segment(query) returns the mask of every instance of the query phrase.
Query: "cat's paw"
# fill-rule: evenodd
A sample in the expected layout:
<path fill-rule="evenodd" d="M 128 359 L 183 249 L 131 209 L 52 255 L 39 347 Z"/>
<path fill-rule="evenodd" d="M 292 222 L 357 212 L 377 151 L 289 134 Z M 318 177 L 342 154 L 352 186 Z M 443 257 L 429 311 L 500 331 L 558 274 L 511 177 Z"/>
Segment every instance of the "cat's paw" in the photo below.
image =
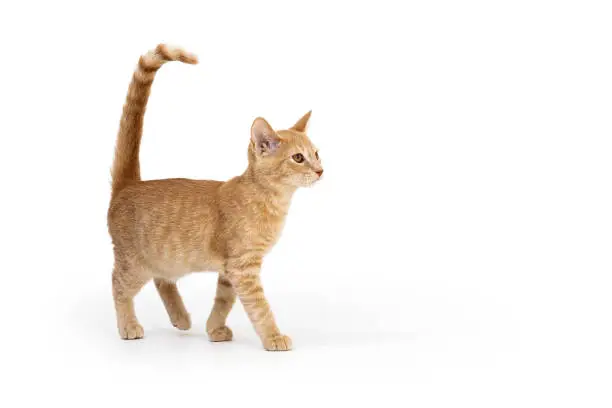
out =
<path fill-rule="evenodd" d="M 170 316 L 171 323 L 172 323 L 174 327 L 178 328 L 180 330 L 189 330 L 191 327 L 191 319 L 189 314 L 185 311 L 183 312 L 174 313 L 174 314 Z"/>
<path fill-rule="evenodd" d="M 230 328 L 226 326 L 222 326 L 212 330 L 208 331 L 209 340 L 213 342 L 231 341 L 233 337 L 233 334 Z"/>
<path fill-rule="evenodd" d="M 264 348 L 269 351 L 286 351 L 291 350 L 292 346 L 292 342 L 289 336 L 283 335 L 277 335 L 272 337 L 266 338 L 263 342 Z"/>
<path fill-rule="evenodd" d="M 129 322 L 119 326 L 119 333 L 122 339 L 126 340 L 130 340 L 139 339 L 144 337 L 144 330 L 141 325 L 136 322 Z"/>

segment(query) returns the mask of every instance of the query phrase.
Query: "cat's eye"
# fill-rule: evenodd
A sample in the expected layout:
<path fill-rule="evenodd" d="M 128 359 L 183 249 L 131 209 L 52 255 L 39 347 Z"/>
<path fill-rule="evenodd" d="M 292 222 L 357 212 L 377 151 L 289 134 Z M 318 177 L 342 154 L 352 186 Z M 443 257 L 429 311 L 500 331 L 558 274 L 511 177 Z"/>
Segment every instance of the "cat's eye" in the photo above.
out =
<path fill-rule="evenodd" d="M 292 156 L 292 159 L 298 163 L 302 163 L 304 161 L 304 157 L 301 153 L 297 153 Z"/>
<path fill-rule="evenodd" d="M 317 160 L 319 160 L 319 156 L 318 152 L 315 152 L 315 156 Z"/>

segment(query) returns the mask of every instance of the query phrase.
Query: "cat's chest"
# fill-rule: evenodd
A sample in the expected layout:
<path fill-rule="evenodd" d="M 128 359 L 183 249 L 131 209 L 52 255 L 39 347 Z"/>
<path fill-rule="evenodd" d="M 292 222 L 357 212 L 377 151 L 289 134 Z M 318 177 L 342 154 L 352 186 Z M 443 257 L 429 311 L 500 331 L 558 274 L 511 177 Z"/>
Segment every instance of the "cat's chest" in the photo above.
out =
<path fill-rule="evenodd" d="M 266 253 L 279 239 L 285 224 L 286 215 L 286 211 L 274 209 L 270 209 L 262 206 L 254 206 L 246 220 L 244 227 L 246 233 L 244 237 L 245 244 L 254 248 L 259 248 Z"/>

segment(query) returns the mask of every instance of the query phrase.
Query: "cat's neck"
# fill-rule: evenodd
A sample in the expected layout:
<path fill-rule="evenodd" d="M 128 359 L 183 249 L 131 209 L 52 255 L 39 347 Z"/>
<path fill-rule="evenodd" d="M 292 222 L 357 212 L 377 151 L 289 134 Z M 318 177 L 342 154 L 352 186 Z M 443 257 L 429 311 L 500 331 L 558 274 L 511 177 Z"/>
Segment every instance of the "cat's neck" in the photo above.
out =
<path fill-rule="evenodd" d="M 240 176 L 238 176 L 239 182 L 244 185 L 249 194 L 251 199 L 256 199 L 263 202 L 272 207 L 284 213 L 288 210 L 291 199 L 297 188 L 281 183 L 276 177 L 257 173 L 250 167 Z"/>

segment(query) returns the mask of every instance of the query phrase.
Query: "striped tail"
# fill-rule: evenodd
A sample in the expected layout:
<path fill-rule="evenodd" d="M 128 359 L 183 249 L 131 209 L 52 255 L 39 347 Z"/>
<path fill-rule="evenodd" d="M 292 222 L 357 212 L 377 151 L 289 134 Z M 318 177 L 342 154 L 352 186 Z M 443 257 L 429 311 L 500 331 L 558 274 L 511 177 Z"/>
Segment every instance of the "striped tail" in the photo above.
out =
<path fill-rule="evenodd" d="M 140 175 L 139 150 L 143 126 L 143 119 L 152 84 L 156 73 L 163 64 L 169 61 L 178 61 L 190 64 L 197 64 L 197 56 L 178 48 L 161 44 L 141 57 L 130 84 L 120 124 L 115 151 L 115 156 L 112 168 L 112 197 L 116 196 L 119 191 L 132 182 L 141 180 Z"/>

